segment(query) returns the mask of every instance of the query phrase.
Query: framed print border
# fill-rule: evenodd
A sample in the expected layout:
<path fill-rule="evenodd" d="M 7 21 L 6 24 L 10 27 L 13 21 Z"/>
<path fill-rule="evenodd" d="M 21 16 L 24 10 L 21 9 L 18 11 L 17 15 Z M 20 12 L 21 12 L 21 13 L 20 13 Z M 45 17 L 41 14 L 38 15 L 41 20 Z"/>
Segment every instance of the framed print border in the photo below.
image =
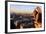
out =
<path fill-rule="evenodd" d="M 5 33 L 20 33 L 31 32 L 40 32 L 45 31 L 45 3 L 39 2 L 33 2 L 21 1 L 5 1 Z M 33 3 L 40 4 L 44 4 L 44 30 L 34 31 L 27 31 L 15 32 L 8 32 L 8 29 L 7 24 L 8 23 L 7 19 L 8 21 L 7 16 L 8 18 L 7 14 L 8 14 L 7 10 L 8 6 L 8 2 L 14 2 L 25 3 Z"/>

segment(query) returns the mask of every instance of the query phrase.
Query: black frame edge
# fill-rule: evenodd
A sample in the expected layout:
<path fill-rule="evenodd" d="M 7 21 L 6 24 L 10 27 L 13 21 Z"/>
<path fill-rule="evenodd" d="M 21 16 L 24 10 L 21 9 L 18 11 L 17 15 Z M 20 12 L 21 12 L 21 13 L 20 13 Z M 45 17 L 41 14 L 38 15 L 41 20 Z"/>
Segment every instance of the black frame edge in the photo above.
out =
<path fill-rule="evenodd" d="M 26 3 L 33 3 L 44 4 L 44 2 L 36 2 L 24 1 L 6 1 L 9 2 L 15 2 Z"/>
<path fill-rule="evenodd" d="M 7 1 L 5 1 L 5 33 L 7 33 Z"/>

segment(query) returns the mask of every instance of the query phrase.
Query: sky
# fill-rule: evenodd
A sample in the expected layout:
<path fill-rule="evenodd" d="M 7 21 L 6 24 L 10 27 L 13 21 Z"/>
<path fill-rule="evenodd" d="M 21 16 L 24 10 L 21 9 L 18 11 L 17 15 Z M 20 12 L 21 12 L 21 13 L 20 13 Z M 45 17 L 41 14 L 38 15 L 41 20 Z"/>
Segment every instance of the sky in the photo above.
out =
<path fill-rule="evenodd" d="M 32 10 L 37 7 L 34 5 L 15 5 L 11 4 L 10 7 L 12 8 L 16 8 L 18 10 Z"/>
<path fill-rule="evenodd" d="M 33 10 L 37 7 L 34 5 L 19 5 L 11 4 L 10 7 L 12 12 L 19 13 L 25 14 L 28 13 L 28 14 L 33 12 Z"/>

